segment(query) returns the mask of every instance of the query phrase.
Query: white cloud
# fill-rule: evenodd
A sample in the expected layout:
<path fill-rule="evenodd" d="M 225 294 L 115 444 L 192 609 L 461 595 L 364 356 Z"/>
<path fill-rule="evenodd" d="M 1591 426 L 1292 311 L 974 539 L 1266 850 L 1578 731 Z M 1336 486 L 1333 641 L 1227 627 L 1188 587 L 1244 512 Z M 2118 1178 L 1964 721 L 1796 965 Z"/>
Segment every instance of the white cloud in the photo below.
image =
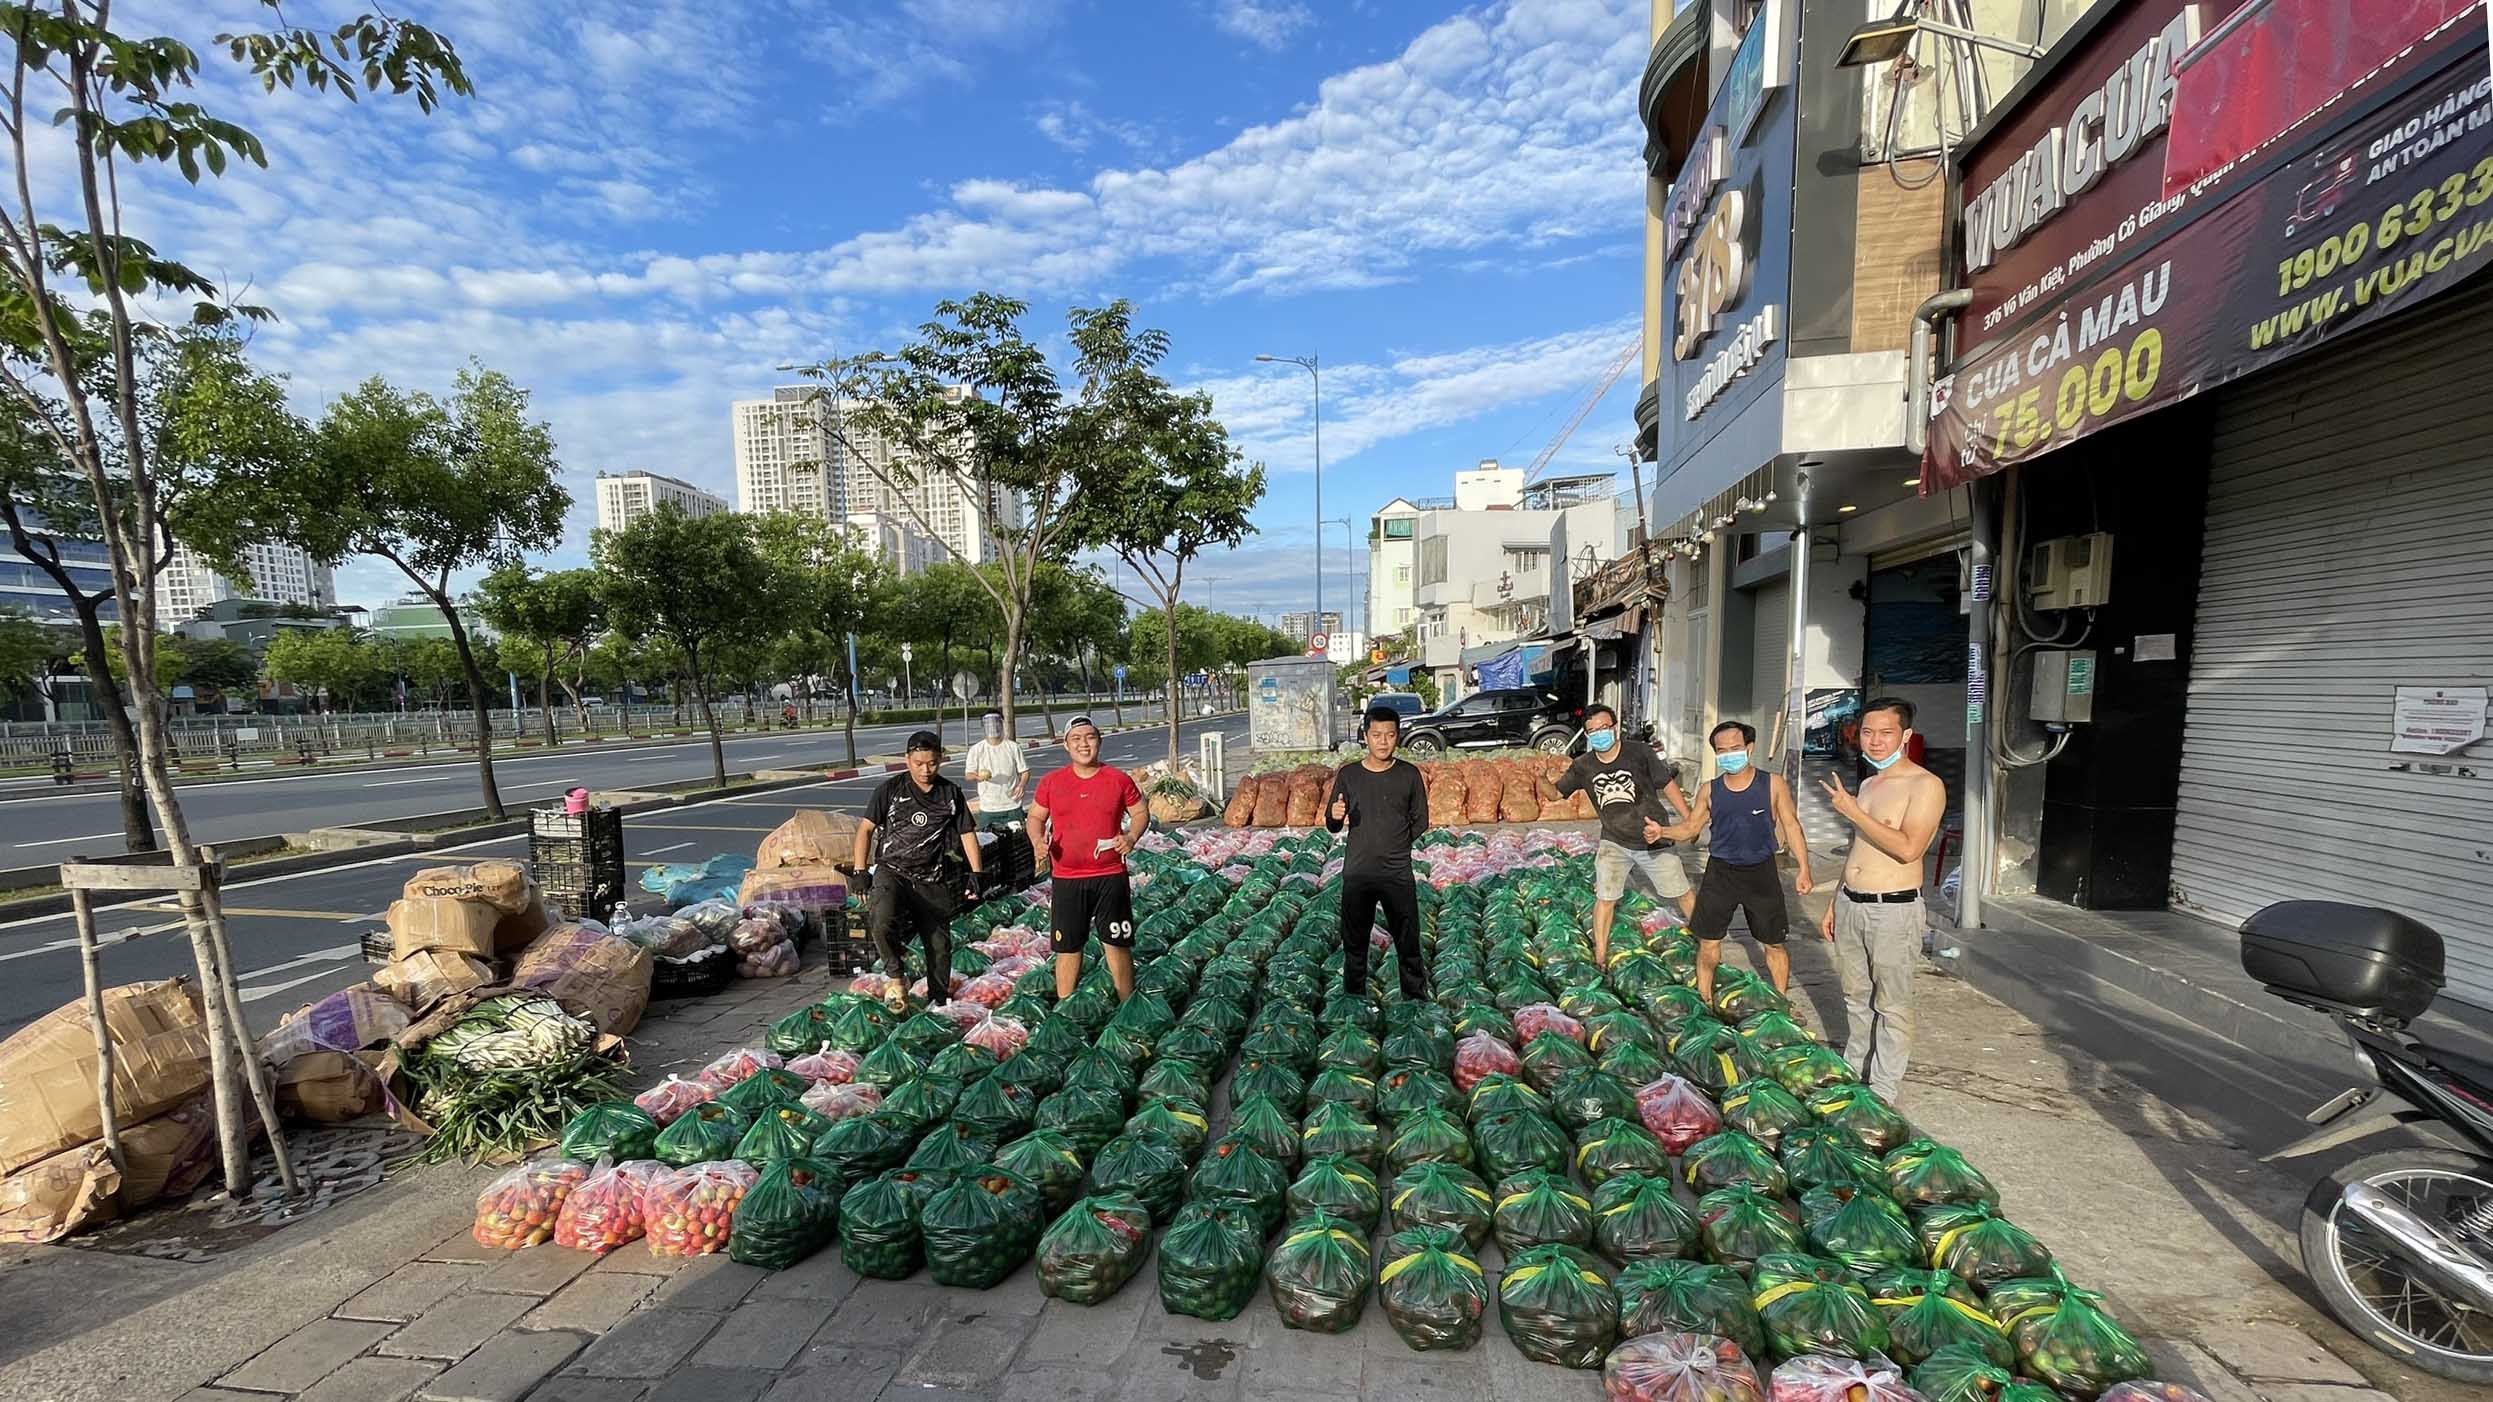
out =
<path fill-rule="evenodd" d="M 1167 137 L 1147 123 L 1110 118 L 1097 113 L 1080 99 L 1053 101 L 1040 106 L 1032 124 L 1044 138 L 1067 152 L 1082 153 L 1104 139 L 1119 143 L 1128 154 L 1145 157 L 1158 155 L 1168 144 Z"/>
<path fill-rule="evenodd" d="M 1220 0 L 1215 12 L 1215 22 L 1224 31 L 1268 50 L 1279 50 L 1300 30 L 1314 23 L 1314 16 L 1305 5 L 1294 0 Z"/>

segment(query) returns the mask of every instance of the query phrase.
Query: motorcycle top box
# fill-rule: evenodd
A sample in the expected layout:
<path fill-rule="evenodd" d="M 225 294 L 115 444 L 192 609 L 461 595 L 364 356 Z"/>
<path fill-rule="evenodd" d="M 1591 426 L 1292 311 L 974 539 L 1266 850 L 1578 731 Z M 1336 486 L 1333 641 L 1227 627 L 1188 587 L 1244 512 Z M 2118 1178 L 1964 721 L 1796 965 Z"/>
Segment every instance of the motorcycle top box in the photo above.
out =
<path fill-rule="evenodd" d="M 2445 983 L 2443 941 L 2436 932 L 2405 916 L 2374 908 L 2334 902 L 2291 901 L 2273 904 L 2255 913 L 2242 925 L 2241 961 L 2247 973 L 2287 999 L 2341 1009 L 2361 1017 L 2408 1022 L 2424 1013 Z"/>

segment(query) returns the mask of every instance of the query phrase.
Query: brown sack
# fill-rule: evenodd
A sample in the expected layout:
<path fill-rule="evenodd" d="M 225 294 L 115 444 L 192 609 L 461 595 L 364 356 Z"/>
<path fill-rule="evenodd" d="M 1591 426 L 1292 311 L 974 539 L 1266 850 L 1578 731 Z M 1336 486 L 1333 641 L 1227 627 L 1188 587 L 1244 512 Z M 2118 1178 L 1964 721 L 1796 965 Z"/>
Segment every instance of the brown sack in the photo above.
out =
<path fill-rule="evenodd" d="M 1577 820 L 1590 820 L 1599 818 L 1598 809 L 1589 789 L 1580 790 L 1572 796 L 1573 817 Z"/>
<path fill-rule="evenodd" d="M 1564 797 L 1558 792 L 1556 781 L 1562 771 L 1553 771 L 1548 765 L 1536 765 L 1531 781 L 1536 800 L 1545 806 L 1553 802 L 1564 802 Z"/>
<path fill-rule="evenodd" d="M 1543 822 L 1572 820 L 1574 811 L 1573 799 L 1561 798 L 1559 799 L 1542 801 L 1537 820 Z"/>
<path fill-rule="evenodd" d="M 1535 794 L 1533 781 L 1520 771 L 1511 770 L 1502 785 L 1499 803 L 1499 821 L 1511 823 L 1530 823 L 1538 818 L 1542 805 Z"/>
<path fill-rule="evenodd" d="M 395 960 L 374 975 L 373 983 L 420 1016 L 444 1000 L 491 982 L 493 975 L 491 967 L 480 960 L 445 950 L 422 950 Z"/>
<path fill-rule="evenodd" d="M 1259 780 L 1251 775 L 1241 779 L 1223 811 L 1222 820 L 1226 828 L 1245 828 L 1253 818 Z"/>
<path fill-rule="evenodd" d="M 763 871 L 788 866 L 816 866 L 847 862 L 852 858 L 859 820 L 852 815 L 828 813 L 820 810 L 801 810 L 764 838 L 757 848 L 755 868 Z"/>
<path fill-rule="evenodd" d="M 212 1096 L 200 1096 L 159 1117 L 122 1129 L 124 1166 L 118 1204 L 126 1212 L 165 1197 L 182 1197 L 202 1183 L 218 1162 L 217 1128 Z"/>
<path fill-rule="evenodd" d="M 519 914 L 532 902 L 534 891 L 526 870 L 517 863 L 505 860 L 490 860 L 471 865 L 431 868 L 418 873 L 405 884 L 401 895 L 408 900 L 445 899 L 485 902 L 503 914 Z"/>
<path fill-rule="evenodd" d="M 259 1041 L 258 1051 L 263 1061 L 277 1067 L 311 1051 L 348 1051 L 385 1045 L 405 1029 L 412 1018 L 405 1007 L 374 984 L 355 985 L 295 1010 Z"/>
<path fill-rule="evenodd" d="M 1278 828 L 1285 825 L 1288 817 L 1290 777 L 1286 772 L 1264 775 L 1258 783 L 1253 811 L 1253 826 L 1260 828 Z"/>
<path fill-rule="evenodd" d="M 1291 771 L 1288 791 L 1286 825 L 1293 827 L 1310 827 L 1321 821 L 1320 801 L 1323 791 L 1326 772 L 1322 766 L 1308 765 Z"/>
<path fill-rule="evenodd" d="M 440 950 L 485 960 L 495 956 L 495 929 L 503 913 L 484 901 L 442 897 L 403 898 L 390 906 L 385 920 L 393 936 L 393 959 L 428 950 Z"/>
<path fill-rule="evenodd" d="M 48 1157 L 0 1181 L 0 1241 L 41 1244 L 53 1241 L 76 1231 L 112 1220 L 121 1177 L 103 1146 L 96 1142 Z"/>
<path fill-rule="evenodd" d="M 280 1069 L 273 1088 L 280 1113 L 288 1118 L 320 1123 L 334 1123 L 358 1118 L 379 1108 L 383 1102 L 383 1088 L 376 1070 L 380 1054 L 319 1051 L 299 1056 Z"/>
<path fill-rule="evenodd" d="M 1439 762 L 1423 766 L 1423 772 L 1434 776 L 1429 785 L 1429 797 L 1434 808 L 1441 796 L 1454 807 L 1457 816 L 1455 821 L 1460 821 L 1467 794 L 1466 778 L 1461 766 L 1453 762 Z"/>
<path fill-rule="evenodd" d="M 1464 762 L 1464 776 L 1466 791 L 1466 818 L 1471 824 L 1496 823 L 1503 789 L 1502 777 L 1490 762 L 1482 760 Z"/>
<path fill-rule="evenodd" d="M 8 1173 L 101 1136 L 96 1053 L 83 998 L 52 1011 L 0 1043 L 0 1173 Z M 188 981 L 180 978 L 112 987 L 103 991 L 106 1027 L 115 1051 L 113 1097 L 119 1123 L 132 1124 L 158 1114 L 199 1093 L 208 1083 L 207 1036 L 198 995 Z"/>
<path fill-rule="evenodd" d="M 512 987 L 537 991 L 590 1020 L 601 1032 L 622 1036 L 637 1027 L 649 1000 L 653 963 L 651 952 L 631 942 L 580 925 L 555 928 L 522 953 L 509 979 Z"/>
<path fill-rule="evenodd" d="M 493 939 L 496 957 L 508 957 L 525 948 L 549 929 L 552 921 L 540 895 L 532 889 L 526 904 L 517 912 L 503 914 L 494 929 Z"/>

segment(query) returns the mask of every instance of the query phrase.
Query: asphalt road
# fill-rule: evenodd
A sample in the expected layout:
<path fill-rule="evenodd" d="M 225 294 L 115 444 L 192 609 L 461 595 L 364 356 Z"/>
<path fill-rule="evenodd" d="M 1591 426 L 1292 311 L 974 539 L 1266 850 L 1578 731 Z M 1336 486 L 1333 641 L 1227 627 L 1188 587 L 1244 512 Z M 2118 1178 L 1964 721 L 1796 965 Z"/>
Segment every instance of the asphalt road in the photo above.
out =
<path fill-rule="evenodd" d="M 516 835 L 296 875 L 239 881 L 227 887 L 226 907 L 245 1008 L 256 1030 L 265 1030 L 293 1008 L 369 977 L 359 943 L 412 874 L 423 867 L 500 857 L 525 859 L 526 839 Z M 692 862 L 720 852 L 750 853 L 765 834 L 802 808 L 860 812 L 882 772 L 748 796 L 707 801 L 627 817 L 625 850 L 636 890 L 638 872 L 657 862 Z M 0 1036 L 83 994 L 74 928 L 68 915 L 0 922 Z M 193 965 L 176 907 L 167 899 L 146 899 L 99 908 L 104 982 L 114 984 L 190 973 Z M 1104 761 L 1127 769 L 1164 757 L 1165 731 L 1154 729 L 1108 736 L 1101 747 Z M 1245 760 L 1247 717 L 1234 715 L 1183 724 L 1185 753 L 1208 728 L 1223 734 L 1236 766 Z M 1064 764 L 1062 749 L 1050 746 L 1031 755 L 1034 779 Z M 609 786 L 616 781 L 601 772 L 573 770 L 577 777 Z M 946 769 L 958 777 L 957 758 Z"/>
<path fill-rule="evenodd" d="M 294 773 L 180 785 L 182 805 L 196 840 L 212 842 L 479 807 L 475 762 L 457 759 L 387 767 Z M 538 805 L 580 784 L 609 788 L 651 787 L 710 775 L 709 741 L 700 739 L 577 745 L 553 753 L 498 756 L 494 768 L 504 802 L 517 806 Z M 0 792 L 0 869 L 45 865 L 78 855 L 105 855 L 121 850 L 119 800 L 111 793 L 55 794 L 27 784 Z M 735 735 L 723 740 L 730 773 L 766 768 L 845 767 L 848 750 L 842 730 L 818 729 Z M 910 733 L 926 726 L 918 723 L 859 728 L 856 738 L 859 756 L 898 752 Z M 1016 717 L 1024 739 L 1045 734 L 1042 717 L 1030 711 Z M 1156 716 L 1159 707 L 1128 703 L 1122 710 L 1129 723 Z M 957 720 L 946 730 L 959 749 Z"/>

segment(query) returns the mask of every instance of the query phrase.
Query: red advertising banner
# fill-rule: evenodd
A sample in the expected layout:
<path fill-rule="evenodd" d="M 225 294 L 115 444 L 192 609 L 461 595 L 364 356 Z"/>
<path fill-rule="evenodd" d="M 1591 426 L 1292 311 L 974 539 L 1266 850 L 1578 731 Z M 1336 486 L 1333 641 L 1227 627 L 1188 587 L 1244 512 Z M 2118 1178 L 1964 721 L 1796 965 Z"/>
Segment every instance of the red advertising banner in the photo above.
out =
<path fill-rule="evenodd" d="M 1954 371 L 1935 385 L 1923 492 L 1941 491 L 2069 444 L 2084 435 L 2267 367 L 2417 303 L 2493 263 L 2493 89 L 2483 26 L 2470 19 L 2451 24 L 2372 80 L 2364 95 L 2398 94 L 2355 120 L 2305 142 L 2293 158 L 2246 183 L 2217 177 L 2170 203 L 2157 193 L 2159 153 L 2144 149 L 2011 248 L 1976 249 L 1971 226 L 1980 209 L 1969 160 L 1966 252 L 1975 303 L 1960 320 L 1961 347 Z M 2145 19 L 2109 26 L 2131 56 L 2124 71 L 2153 89 L 2156 39 L 2184 20 L 2171 5 L 2142 4 Z M 2035 206 L 1991 229 L 2009 233 Z M 2150 209 L 2163 226 L 2144 237 Z"/>

